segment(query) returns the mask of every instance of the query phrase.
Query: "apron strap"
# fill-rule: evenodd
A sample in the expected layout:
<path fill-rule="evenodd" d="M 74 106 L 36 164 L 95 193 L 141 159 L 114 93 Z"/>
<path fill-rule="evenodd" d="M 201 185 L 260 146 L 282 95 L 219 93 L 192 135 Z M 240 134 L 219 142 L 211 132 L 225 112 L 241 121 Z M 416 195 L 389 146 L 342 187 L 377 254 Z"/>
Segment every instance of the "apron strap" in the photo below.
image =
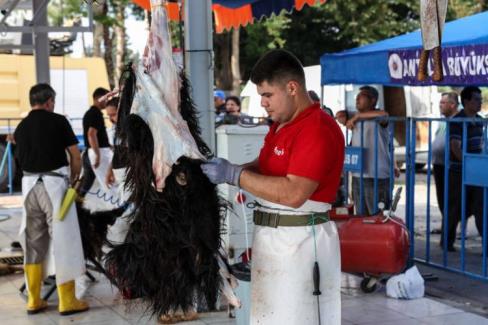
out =
<path fill-rule="evenodd" d="M 42 182 L 42 178 L 45 176 L 58 177 L 68 180 L 68 176 L 61 173 L 56 172 L 52 171 L 38 173 L 34 173 L 23 171 L 23 175 L 27 177 L 38 177 L 38 181 Z"/>

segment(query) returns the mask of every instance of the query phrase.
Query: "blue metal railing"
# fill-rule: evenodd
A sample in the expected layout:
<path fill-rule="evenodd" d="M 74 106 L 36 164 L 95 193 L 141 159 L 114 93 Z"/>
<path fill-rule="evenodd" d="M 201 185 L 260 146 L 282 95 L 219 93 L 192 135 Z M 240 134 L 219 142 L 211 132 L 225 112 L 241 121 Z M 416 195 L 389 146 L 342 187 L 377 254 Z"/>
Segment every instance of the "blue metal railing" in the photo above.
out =
<path fill-rule="evenodd" d="M 380 159 L 378 141 L 383 141 L 379 135 L 380 122 L 388 121 L 389 145 L 388 150 L 390 157 L 389 176 L 390 184 L 390 199 L 392 196 L 394 184 L 394 163 L 393 140 L 396 124 L 405 123 L 405 140 L 406 146 L 405 159 L 406 165 L 405 176 L 406 194 L 404 211 L 399 211 L 399 215 L 403 215 L 411 237 L 410 256 L 410 263 L 419 262 L 438 268 L 463 274 L 476 279 L 488 280 L 487 268 L 488 240 L 488 172 L 479 174 L 474 182 L 471 170 L 488 170 L 488 120 L 480 118 L 457 118 L 453 119 L 437 118 L 406 118 L 391 117 L 375 119 L 373 148 L 365 148 L 364 122 L 358 122 L 356 129 L 361 135 L 359 152 L 369 150 L 369 163 L 373 163 L 374 175 L 373 195 L 376 207 L 379 199 L 379 163 Z M 442 194 L 444 198 L 443 209 L 439 207 L 442 227 L 440 236 L 432 235 L 433 225 L 437 220 L 439 214 L 432 211 L 436 200 L 431 198 L 432 189 L 433 163 L 432 145 L 433 141 L 433 123 L 445 123 L 444 176 L 444 190 Z M 455 124 L 461 139 L 462 156 L 461 183 L 456 188 L 450 187 L 450 179 L 452 171 L 451 160 L 451 129 Z M 417 186 L 424 181 L 416 169 L 416 160 L 419 132 L 427 131 L 426 140 L 427 152 L 426 169 L 421 172 L 425 175 L 426 192 L 418 191 Z M 470 128 L 477 125 L 482 127 L 482 152 L 474 154 L 468 151 Z M 456 223 L 460 223 L 461 231 L 457 252 L 448 251 L 448 240 L 453 240 L 448 235 L 450 218 L 456 218 Z M 371 196 L 371 183 L 368 190 L 365 186 L 365 170 L 356 175 L 359 180 L 359 202 L 355 202 L 357 214 L 363 214 L 366 194 Z M 477 239 L 467 238 L 468 218 L 467 211 L 475 211 L 477 226 L 482 239 L 480 244 Z M 460 216 L 450 216 L 450 207 L 455 208 L 456 201 L 460 201 Z M 482 191 L 482 198 L 475 202 L 471 199 L 473 191 Z M 345 171 L 345 187 L 348 192 L 349 171 Z M 455 201 L 448 199 L 454 194 L 459 195 L 460 199 Z M 478 209 L 474 209 L 476 204 L 482 205 L 481 214 Z M 346 133 L 347 144 L 349 141 L 349 133 Z M 481 245 L 482 254 L 477 253 Z M 438 244 L 442 241 L 442 247 Z"/>
<path fill-rule="evenodd" d="M 413 122 L 429 122 L 429 158 L 427 172 L 428 191 L 427 196 L 426 240 L 424 257 L 412 255 L 416 261 L 444 269 L 467 275 L 474 278 L 488 280 L 486 269 L 487 239 L 487 200 L 488 174 L 480 175 L 476 181 L 476 187 L 482 187 L 483 194 L 480 202 L 473 201 L 467 193 L 469 186 L 470 192 L 479 190 L 473 189 L 473 182 L 466 176 L 466 171 L 484 167 L 475 165 L 465 158 L 472 156 L 488 161 L 487 150 L 487 120 L 479 118 L 433 119 L 416 118 Z M 432 246 L 431 248 L 430 227 L 431 222 L 430 213 L 430 183 L 431 171 L 430 166 L 431 162 L 431 137 L 432 129 L 430 124 L 434 121 L 441 121 L 446 123 L 444 162 L 444 203 L 443 212 L 442 251 L 441 261 L 436 261 L 431 257 Z M 482 241 L 481 246 L 482 251 L 481 260 L 474 263 L 472 259 L 476 259 L 475 247 L 466 245 L 467 239 L 466 235 L 468 217 L 466 213 L 468 206 L 482 204 L 482 216 L 475 214 L 475 219 L 482 217 L 481 226 Z M 450 154 L 451 150 L 451 133 L 452 125 L 462 124 L 462 132 L 461 143 L 463 160 L 461 171 L 461 181 L 460 188 L 451 186 L 452 171 Z M 459 253 L 448 252 L 448 230 L 451 218 L 456 217 L 450 213 L 450 206 L 457 203 L 450 198 L 453 192 L 461 196 L 459 211 L 461 215 L 460 222 L 461 228 Z M 480 153 L 473 154 L 468 152 L 468 143 L 469 127 L 475 127 L 477 122 L 483 131 L 481 140 L 483 145 Z M 415 228 L 409 225 L 409 229 L 414 230 Z M 413 213 L 410 219 L 414 219 Z"/>

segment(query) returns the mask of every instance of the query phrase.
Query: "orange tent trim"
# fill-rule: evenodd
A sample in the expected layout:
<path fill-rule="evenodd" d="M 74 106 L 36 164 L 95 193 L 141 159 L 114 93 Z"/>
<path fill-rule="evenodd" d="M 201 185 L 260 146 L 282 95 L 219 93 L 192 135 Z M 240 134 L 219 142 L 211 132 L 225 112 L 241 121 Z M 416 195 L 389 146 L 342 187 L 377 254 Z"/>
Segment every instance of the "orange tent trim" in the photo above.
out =
<path fill-rule="evenodd" d="M 215 18 L 215 28 L 217 33 L 221 33 L 225 30 L 229 30 L 232 28 L 239 28 L 239 26 L 245 26 L 253 22 L 252 9 L 251 5 L 246 5 L 236 9 L 227 8 L 216 4 L 212 6 Z"/>
<path fill-rule="evenodd" d="M 246 26 L 253 23 L 254 19 L 252 12 L 252 8 L 250 4 L 234 9 L 225 7 L 221 5 L 215 4 L 212 7 L 215 18 L 215 29 L 217 33 L 221 33 L 232 28 L 238 28 L 241 26 Z M 180 11 L 177 3 L 166 3 L 166 7 L 169 20 L 174 21 L 180 21 L 180 20 L 183 15 L 183 11 L 180 18 Z M 295 0 L 295 10 L 302 10 L 305 4 L 311 6 L 318 2 L 322 4 L 326 2 L 326 0 Z M 131 0 L 144 9 L 149 10 L 151 9 L 150 0 Z"/>

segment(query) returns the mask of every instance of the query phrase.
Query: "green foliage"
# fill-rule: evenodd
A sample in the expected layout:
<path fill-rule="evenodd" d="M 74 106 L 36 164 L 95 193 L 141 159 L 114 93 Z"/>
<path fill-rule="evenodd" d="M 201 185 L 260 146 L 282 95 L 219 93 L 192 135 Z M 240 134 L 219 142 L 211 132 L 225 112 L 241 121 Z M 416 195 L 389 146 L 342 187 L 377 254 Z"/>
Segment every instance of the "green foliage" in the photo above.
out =
<path fill-rule="evenodd" d="M 296 54 L 302 61 L 304 65 L 318 64 L 321 54 L 328 52 L 336 52 L 377 41 L 411 31 L 419 28 L 419 2 L 410 0 L 356 0 L 352 1 L 336 0 L 329 0 L 324 4 L 311 7 L 306 6 L 302 11 L 294 11 L 290 14 L 285 13 L 248 26 L 244 30 L 241 44 L 241 65 L 244 78 L 248 77 L 250 70 L 258 57 L 268 49 L 277 48 L 285 48 Z"/>
<path fill-rule="evenodd" d="M 51 25 L 56 26 L 63 26 L 65 20 L 71 20 L 76 17 L 86 16 L 86 6 L 83 0 L 53 0 L 49 2 L 48 11 L 48 18 Z"/>
<path fill-rule="evenodd" d="M 450 0 L 448 6 L 447 21 L 449 21 L 468 16 L 472 15 L 483 10 L 487 10 L 486 6 L 486 2 L 482 0 Z"/>
<path fill-rule="evenodd" d="M 53 26 L 62 26 L 64 21 L 71 20 L 76 17 L 87 17 L 87 8 L 85 0 L 50 0 L 48 8 L 48 15 L 50 22 Z M 95 21 L 107 26 L 114 26 L 125 23 L 116 19 L 115 14 L 115 8 L 118 6 L 122 6 L 132 15 L 139 20 L 144 20 L 144 10 L 135 4 L 130 0 L 107 0 L 108 4 L 108 15 L 95 15 L 94 18 Z M 101 5 L 94 1 L 93 7 Z"/>
<path fill-rule="evenodd" d="M 283 13 L 281 14 L 258 22 L 241 29 L 241 48 L 240 63 L 244 80 L 248 79 L 250 71 L 256 62 L 263 53 L 269 50 L 277 48 L 283 48 L 287 41 L 281 36 L 288 27 L 291 19 Z"/>

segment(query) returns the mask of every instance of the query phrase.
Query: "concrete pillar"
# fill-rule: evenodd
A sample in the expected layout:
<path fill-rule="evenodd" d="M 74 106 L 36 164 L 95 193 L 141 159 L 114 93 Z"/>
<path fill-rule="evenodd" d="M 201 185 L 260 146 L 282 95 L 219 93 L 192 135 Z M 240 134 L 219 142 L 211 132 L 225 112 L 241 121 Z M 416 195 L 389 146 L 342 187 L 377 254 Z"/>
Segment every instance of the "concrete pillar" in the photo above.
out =
<path fill-rule="evenodd" d="M 212 18 L 211 0 L 192 0 L 190 1 L 185 1 L 184 15 L 185 27 L 185 64 L 186 72 L 192 86 L 192 97 L 196 105 L 199 112 L 199 120 L 202 131 L 202 138 L 215 153 L 215 112 L 213 98 L 214 70 L 213 57 Z"/>

